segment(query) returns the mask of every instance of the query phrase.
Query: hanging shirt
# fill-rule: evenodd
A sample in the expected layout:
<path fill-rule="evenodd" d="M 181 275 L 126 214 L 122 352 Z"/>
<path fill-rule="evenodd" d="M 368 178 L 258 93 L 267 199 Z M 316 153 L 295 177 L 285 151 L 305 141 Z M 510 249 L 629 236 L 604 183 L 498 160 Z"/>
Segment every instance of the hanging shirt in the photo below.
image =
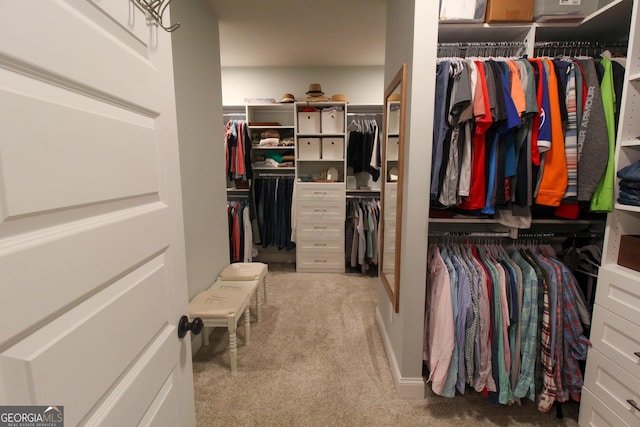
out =
<path fill-rule="evenodd" d="M 615 178 L 615 166 L 614 162 L 615 152 L 615 97 L 613 81 L 613 76 L 611 60 L 607 59 L 603 59 L 600 61 L 604 68 L 604 72 L 601 87 L 602 102 L 606 124 L 608 141 L 608 160 L 606 169 L 604 174 L 595 190 L 591 200 L 590 207 L 591 211 L 602 212 L 609 212 L 613 210 L 613 205 Z"/>

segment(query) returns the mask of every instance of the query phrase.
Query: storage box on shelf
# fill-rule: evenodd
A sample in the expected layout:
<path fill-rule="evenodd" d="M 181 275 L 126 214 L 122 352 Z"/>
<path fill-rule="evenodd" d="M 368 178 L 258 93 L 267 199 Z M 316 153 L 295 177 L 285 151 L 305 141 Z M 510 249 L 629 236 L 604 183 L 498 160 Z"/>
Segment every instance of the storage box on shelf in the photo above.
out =
<path fill-rule="evenodd" d="M 574 1 L 560 0 L 536 0 L 533 13 L 534 18 L 537 22 L 558 21 L 563 21 L 580 20 L 593 13 L 598 9 L 598 0 L 580 0 Z"/>
<path fill-rule="evenodd" d="M 521 0 L 517 2 L 510 0 L 488 0 L 485 15 L 485 22 L 490 23 L 523 22 L 532 22 L 533 18 L 534 0 Z"/>

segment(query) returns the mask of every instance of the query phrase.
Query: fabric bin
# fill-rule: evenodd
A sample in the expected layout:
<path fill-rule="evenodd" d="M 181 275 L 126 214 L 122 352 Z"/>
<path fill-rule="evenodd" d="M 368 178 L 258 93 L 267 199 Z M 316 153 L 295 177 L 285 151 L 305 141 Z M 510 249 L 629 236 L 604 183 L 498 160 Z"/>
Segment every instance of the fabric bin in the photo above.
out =
<path fill-rule="evenodd" d="M 322 145 L 322 152 L 321 150 L 322 159 L 331 160 L 344 160 L 344 138 L 337 138 L 323 137 L 321 145 Z"/>
<path fill-rule="evenodd" d="M 387 134 L 393 135 L 397 135 L 399 132 L 399 122 L 400 112 L 399 105 L 394 105 L 392 104 L 388 114 L 387 120 L 388 126 L 387 130 Z"/>
<path fill-rule="evenodd" d="M 397 137 L 388 137 L 387 144 L 387 161 L 397 161 L 399 156 L 399 138 Z"/>
<path fill-rule="evenodd" d="M 320 138 L 299 138 L 298 143 L 298 159 L 303 160 L 321 160 L 321 143 Z"/>
<path fill-rule="evenodd" d="M 321 114 L 321 129 L 322 133 L 344 133 L 344 111 L 328 110 L 324 109 Z"/>
<path fill-rule="evenodd" d="M 580 20 L 598 10 L 598 0 L 535 0 L 533 19 L 538 22 L 554 21 L 561 21 Z"/>
<path fill-rule="evenodd" d="M 320 112 L 298 112 L 298 133 L 305 134 L 315 134 L 320 133 Z"/>

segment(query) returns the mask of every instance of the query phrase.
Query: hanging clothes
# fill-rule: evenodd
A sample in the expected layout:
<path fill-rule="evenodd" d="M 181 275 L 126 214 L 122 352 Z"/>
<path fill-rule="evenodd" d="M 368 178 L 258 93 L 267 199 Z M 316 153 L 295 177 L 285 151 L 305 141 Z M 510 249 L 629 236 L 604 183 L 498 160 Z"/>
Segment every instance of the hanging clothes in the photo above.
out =
<path fill-rule="evenodd" d="M 248 203 L 244 201 L 227 201 L 227 209 L 229 228 L 229 245 L 230 263 L 239 262 L 252 262 L 253 258 L 253 238 L 252 227 L 250 217 L 250 211 Z"/>
<path fill-rule="evenodd" d="M 261 244 L 263 248 L 270 246 L 288 250 L 293 249 L 296 245 L 291 241 L 292 231 L 292 203 L 294 184 L 294 177 L 289 177 L 278 176 L 274 177 L 258 177 L 254 179 L 254 195 L 256 208 L 256 212 Z"/>
<path fill-rule="evenodd" d="M 609 164 L 615 146 L 616 108 L 619 87 L 614 80 L 614 68 L 608 58 L 596 61 L 590 58 L 535 58 L 525 59 L 481 58 L 467 59 L 439 58 L 436 67 L 436 81 L 430 193 L 433 208 L 463 210 L 468 214 L 493 216 L 508 226 L 529 227 L 533 206 L 555 207 L 555 215 L 566 218 L 576 218 L 581 209 L 602 212 L 611 210 L 613 203 L 613 173 Z M 602 69 L 602 80 L 598 80 L 596 64 Z"/>
<path fill-rule="evenodd" d="M 251 142 L 246 121 L 242 120 L 232 120 L 226 123 L 225 140 L 225 174 L 230 182 L 237 179 L 247 180 L 253 178 L 250 155 L 251 155 Z"/>
<path fill-rule="evenodd" d="M 487 391 L 491 402 L 504 405 L 516 403 L 523 398 L 536 402 L 540 411 L 547 412 L 555 401 L 580 400 L 583 377 L 578 362 L 585 359 L 588 342 L 584 335 L 584 327 L 590 323 L 584 295 L 569 267 L 560 260 L 549 245 L 533 246 L 465 243 L 461 244 L 429 244 L 425 314 L 425 331 L 423 343 L 423 359 L 428 372 L 427 380 L 435 394 L 453 398 L 456 390 L 463 395 L 468 385 L 478 392 Z"/>
<path fill-rule="evenodd" d="M 347 166 L 353 168 L 353 174 L 365 173 L 369 173 L 374 181 L 378 180 L 380 176 L 381 157 L 380 153 L 379 128 L 375 120 L 368 119 L 351 122 L 356 127 L 349 134 L 347 149 L 347 156 L 346 160 Z"/>
<path fill-rule="evenodd" d="M 378 260 L 378 239 L 377 241 L 380 213 L 380 201 L 376 199 L 367 199 L 363 198 L 359 200 L 348 200 L 346 210 L 345 235 L 345 259 L 346 265 L 357 269 L 363 273 L 369 271 L 370 267 L 377 264 Z"/>

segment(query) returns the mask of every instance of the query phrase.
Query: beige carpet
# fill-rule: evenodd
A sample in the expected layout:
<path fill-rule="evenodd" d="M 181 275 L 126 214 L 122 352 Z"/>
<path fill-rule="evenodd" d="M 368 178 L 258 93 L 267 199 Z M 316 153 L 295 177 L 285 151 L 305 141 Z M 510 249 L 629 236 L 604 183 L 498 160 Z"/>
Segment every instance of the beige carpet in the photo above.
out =
<path fill-rule="evenodd" d="M 249 347 L 244 345 L 243 329 L 239 328 L 238 375 L 232 378 L 229 369 L 227 329 L 214 329 L 209 346 L 202 348 L 194 357 L 194 374 L 197 426 L 436 426 L 523 425 L 530 426 L 577 425 L 578 404 L 563 405 L 564 419 L 557 419 L 555 413 L 545 414 L 538 412 L 530 401 L 521 406 L 493 407 L 485 397 L 473 392 L 450 399 L 432 395 L 423 400 L 398 399 L 379 331 L 375 322 L 375 310 L 377 303 L 377 279 L 354 274 L 329 274 L 293 273 L 291 267 L 270 265 L 270 289 L 268 305 L 263 307 L 263 319 L 259 324 L 252 318 L 251 341 Z"/>

